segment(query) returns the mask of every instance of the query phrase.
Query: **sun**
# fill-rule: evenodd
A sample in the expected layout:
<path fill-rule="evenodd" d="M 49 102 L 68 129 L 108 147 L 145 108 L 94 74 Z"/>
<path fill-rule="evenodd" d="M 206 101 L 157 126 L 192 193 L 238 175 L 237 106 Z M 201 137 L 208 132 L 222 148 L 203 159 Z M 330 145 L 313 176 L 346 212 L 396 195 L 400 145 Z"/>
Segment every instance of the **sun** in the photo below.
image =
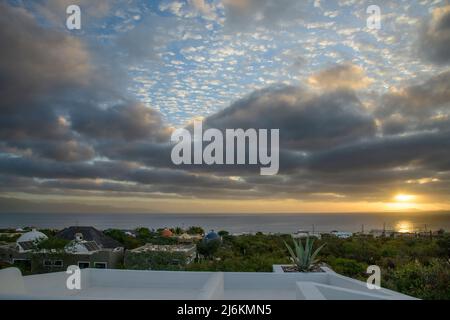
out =
<path fill-rule="evenodd" d="M 398 202 L 410 202 L 410 201 L 415 199 L 415 197 L 414 195 L 404 194 L 398 194 L 393 198 Z"/>

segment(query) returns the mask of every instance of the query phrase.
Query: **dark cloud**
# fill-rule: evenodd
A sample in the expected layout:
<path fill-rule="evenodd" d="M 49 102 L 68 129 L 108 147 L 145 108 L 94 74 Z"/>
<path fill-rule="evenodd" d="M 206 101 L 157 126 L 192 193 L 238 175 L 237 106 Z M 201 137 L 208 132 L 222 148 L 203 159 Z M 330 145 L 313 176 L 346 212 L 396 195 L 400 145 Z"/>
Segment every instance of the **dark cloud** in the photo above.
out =
<path fill-rule="evenodd" d="M 2 97 L 2 108 L 20 107 L 22 103 L 18 104 L 17 98 L 22 102 L 33 100 L 36 94 L 50 93 L 72 86 L 86 85 L 88 80 L 91 68 L 88 51 L 80 40 L 71 36 L 51 29 L 46 29 L 38 24 L 33 16 L 23 8 L 11 6 L 0 2 L 0 9 L 2 13 L 0 17 L 0 40 L 2 47 L 0 54 L 0 93 Z"/>
<path fill-rule="evenodd" d="M 446 71 L 435 76 L 420 84 L 403 88 L 397 91 L 383 95 L 381 98 L 380 104 L 376 111 L 376 116 L 382 120 L 383 128 L 384 132 L 388 134 L 396 134 L 416 130 L 433 129 L 440 128 L 445 129 L 449 127 L 450 90 L 450 71 Z"/>
<path fill-rule="evenodd" d="M 314 154 L 308 160 L 308 169 L 313 170 L 334 172 L 349 171 L 360 171 L 387 168 L 398 168 L 399 170 L 403 167 L 423 167 L 433 169 L 439 171 L 445 171 L 450 170 L 450 131 L 444 133 L 440 132 L 429 132 L 387 137 L 381 137 L 363 142 L 345 146 L 341 146 Z"/>
<path fill-rule="evenodd" d="M 168 131 L 157 112 L 134 101 L 122 94 L 123 76 L 119 67 L 112 71 L 116 57 L 109 55 L 103 55 L 104 51 L 96 52 L 80 38 L 54 28 L 48 28 L 38 23 L 36 18 L 23 8 L 1 3 L 2 14 L 0 18 L 0 42 L 2 46 L 0 64 L 0 91 L 2 98 L 0 110 L 0 136 L 2 140 L 1 151 L 14 150 L 14 154 L 27 154 L 38 157 L 62 161 L 80 161 L 92 159 L 96 155 L 95 146 L 102 139 L 119 140 L 123 143 L 128 140 L 145 139 L 152 141 L 168 139 Z M 34 4 L 40 8 L 60 10 L 60 5 L 52 1 Z M 100 62 L 99 54 L 103 56 L 103 63 Z"/>
<path fill-rule="evenodd" d="M 224 110 L 206 119 L 205 124 L 210 127 L 223 129 L 228 128 L 251 128 L 280 129 L 280 141 L 281 145 L 301 150 L 313 150 L 332 146 L 370 137 L 375 134 L 375 122 L 371 115 L 365 110 L 357 96 L 352 91 L 336 91 L 323 94 L 314 94 L 298 87 L 274 86 L 255 92 L 243 99 L 236 102 Z"/>
<path fill-rule="evenodd" d="M 419 43 L 419 49 L 421 54 L 428 60 L 437 64 L 448 64 L 450 61 L 450 6 L 436 8 L 432 13 L 430 19 L 426 21 L 421 31 Z"/>
<path fill-rule="evenodd" d="M 168 129 L 163 126 L 161 118 L 158 112 L 139 103 L 134 103 L 125 105 L 116 105 L 108 108 L 102 109 L 98 107 L 91 107 L 84 110 L 71 110 L 71 120 L 73 130 L 93 138 L 116 139 L 130 140 L 145 139 L 169 141 Z"/>
<path fill-rule="evenodd" d="M 93 179 L 98 178 L 111 178 L 123 176 L 135 167 L 129 164 L 112 161 L 106 161 L 82 162 L 70 163 L 44 159 L 39 159 L 28 157 L 0 157 L 0 173 L 5 174 L 12 174 L 24 177 L 48 179 L 68 178 L 72 179 L 79 178 L 89 178 Z"/>
<path fill-rule="evenodd" d="M 28 139 L 25 141 L 23 140 L 15 142 L 9 142 L 11 145 L 22 150 L 30 150 L 31 156 L 52 159 L 59 161 L 69 161 L 67 162 L 90 160 L 95 156 L 95 151 L 93 147 L 89 145 L 76 140 L 50 141 L 52 140 L 38 140 Z"/>

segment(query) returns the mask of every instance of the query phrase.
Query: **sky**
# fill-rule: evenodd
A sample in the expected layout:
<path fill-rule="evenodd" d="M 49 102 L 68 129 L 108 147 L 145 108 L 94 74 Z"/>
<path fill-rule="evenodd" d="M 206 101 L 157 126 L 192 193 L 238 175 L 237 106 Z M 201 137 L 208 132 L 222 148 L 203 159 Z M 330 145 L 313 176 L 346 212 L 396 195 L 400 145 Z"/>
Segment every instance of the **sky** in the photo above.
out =
<path fill-rule="evenodd" d="M 302 212 L 357 212 L 450 210 L 450 2 L 442 0 L 398 1 L 234 0 L 141 1 L 90 0 L 0 0 L 0 212 L 177 212 L 181 213 Z M 205 127 L 223 130 L 227 128 L 280 129 L 280 168 L 277 175 L 261 176 L 255 166 L 233 165 L 214 165 L 176 166 L 171 161 L 171 133 L 178 128 L 190 128 L 194 120 L 202 120 Z M 80 5 L 81 30 L 69 30 L 66 26 L 66 7 L 72 4 Z M 380 29 L 369 29 L 367 6 L 377 4 L 381 11 Z"/>

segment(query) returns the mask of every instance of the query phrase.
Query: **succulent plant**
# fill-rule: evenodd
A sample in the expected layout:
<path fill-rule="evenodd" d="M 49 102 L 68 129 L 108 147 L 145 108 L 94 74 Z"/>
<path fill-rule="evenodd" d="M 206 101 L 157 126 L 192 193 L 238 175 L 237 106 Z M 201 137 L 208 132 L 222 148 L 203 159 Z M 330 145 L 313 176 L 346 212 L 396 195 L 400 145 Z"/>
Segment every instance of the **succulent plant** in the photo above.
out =
<path fill-rule="evenodd" d="M 316 257 L 320 251 L 326 244 L 324 243 L 313 252 L 314 239 L 310 240 L 310 238 L 306 237 L 305 247 L 304 247 L 300 238 L 298 241 L 293 238 L 294 247 L 289 246 L 286 242 L 284 242 L 290 254 L 291 258 L 293 262 L 297 267 L 299 271 L 303 272 L 310 271 L 314 266 L 317 262 Z"/>

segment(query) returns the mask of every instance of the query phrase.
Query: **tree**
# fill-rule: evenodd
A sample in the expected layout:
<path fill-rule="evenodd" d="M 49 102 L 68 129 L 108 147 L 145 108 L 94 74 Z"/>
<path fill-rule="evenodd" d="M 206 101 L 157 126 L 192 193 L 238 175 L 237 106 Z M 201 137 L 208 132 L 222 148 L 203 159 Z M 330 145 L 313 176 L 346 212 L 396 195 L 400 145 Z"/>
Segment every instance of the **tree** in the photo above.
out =
<path fill-rule="evenodd" d="M 220 230 L 218 233 L 219 236 L 223 237 L 229 235 L 229 232 L 224 230 Z"/>
<path fill-rule="evenodd" d="M 67 240 L 54 237 L 51 237 L 42 241 L 37 244 L 37 248 L 41 250 L 41 249 L 45 249 L 49 250 L 54 249 L 64 249 L 64 247 L 70 242 Z"/>
<path fill-rule="evenodd" d="M 136 231 L 136 236 L 143 239 L 151 236 L 151 232 L 148 228 L 140 227 L 142 228 L 138 228 L 134 231 Z"/>
<path fill-rule="evenodd" d="M 198 234 L 203 235 L 204 233 L 204 229 L 198 226 L 191 226 L 187 231 L 188 234 Z"/>
<path fill-rule="evenodd" d="M 215 240 L 206 241 L 202 241 L 197 244 L 197 251 L 202 255 L 208 258 L 210 258 L 214 256 L 214 255 L 218 250 L 221 245 L 221 241 L 218 239 L 213 239 Z"/>
<path fill-rule="evenodd" d="M 135 237 L 128 235 L 124 232 L 122 230 L 114 229 L 110 229 L 104 232 L 105 234 L 123 244 L 126 249 L 133 249 L 140 246 L 142 243 L 140 240 L 135 238 Z"/>
<path fill-rule="evenodd" d="M 173 232 L 173 234 L 179 235 L 183 233 L 185 231 L 180 227 L 176 227 L 174 228 L 169 229 Z"/>

